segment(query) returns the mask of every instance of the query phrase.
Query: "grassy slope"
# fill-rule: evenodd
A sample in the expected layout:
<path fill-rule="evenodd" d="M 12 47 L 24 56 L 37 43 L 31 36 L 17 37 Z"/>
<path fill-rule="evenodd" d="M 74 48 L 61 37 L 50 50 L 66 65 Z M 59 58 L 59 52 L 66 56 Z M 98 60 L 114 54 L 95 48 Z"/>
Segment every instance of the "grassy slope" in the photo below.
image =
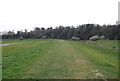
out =
<path fill-rule="evenodd" d="M 100 74 L 101 73 L 104 73 L 104 77 L 107 78 L 117 78 L 117 54 L 117 50 L 112 48 L 107 47 L 107 45 L 104 47 L 99 47 L 91 44 L 90 46 L 89 44 L 82 42 L 84 41 L 78 42 L 74 41 L 54 40 L 25 40 L 15 45 L 3 46 L 3 78 L 32 78 L 36 79 L 36 78 L 40 79 L 54 78 L 67 78 L 71 79 L 86 78 L 97 78 L 99 77 L 95 76 L 95 70 L 98 70 Z M 111 41 L 113 42 L 108 41 L 111 43 L 117 43 L 115 44 L 110 44 L 112 45 L 116 45 L 118 43 Z M 104 41 L 98 41 L 100 43 Z"/>

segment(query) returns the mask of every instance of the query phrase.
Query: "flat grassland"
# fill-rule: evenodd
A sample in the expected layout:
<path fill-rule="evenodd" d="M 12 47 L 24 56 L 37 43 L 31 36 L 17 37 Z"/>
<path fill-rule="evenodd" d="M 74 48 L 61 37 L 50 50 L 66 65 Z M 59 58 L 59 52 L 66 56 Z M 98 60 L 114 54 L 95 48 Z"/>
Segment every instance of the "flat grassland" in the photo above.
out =
<path fill-rule="evenodd" d="M 80 41 L 60 40 L 56 40 L 38 39 L 31 39 L 27 40 L 21 40 L 23 41 L 17 40 L 3 40 L 2 44 L 9 43 L 17 43 L 15 44 L 4 46 L 2 46 L 2 57 L 3 67 L 2 65 L 3 72 L 3 76 L 1 77 L 8 79 L 84 79 L 96 79 L 100 78 L 101 80 L 102 78 L 117 79 L 118 77 L 118 49 L 114 48 L 118 46 L 118 42 L 117 41 L 109 40 L 89 41 Z"/>

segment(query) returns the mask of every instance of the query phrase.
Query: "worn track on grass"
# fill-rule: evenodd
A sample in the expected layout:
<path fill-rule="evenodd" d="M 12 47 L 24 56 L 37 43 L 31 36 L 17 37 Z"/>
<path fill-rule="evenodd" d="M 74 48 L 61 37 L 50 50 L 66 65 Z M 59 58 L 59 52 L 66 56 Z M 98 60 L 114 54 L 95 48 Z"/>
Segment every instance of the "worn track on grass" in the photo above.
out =
<path fill-rule="evenodd" d="M 117 69 L 118 71 L 117 62 L 117 50 L 113 49 L 112 51 L 107 51 L 111 49 L 112 48 L 102 48 L 94 46 L 95 45 L 91 46 L 80 42 L 63 40 L 25 40 L 18 44 L 6 46 L 3 47 L 3 78 L 20 79 L 44 79 L 78 79 L 85 78 L 83 79 L 99 78 L 103 79 L 104 78 L 117 78 Z"/>

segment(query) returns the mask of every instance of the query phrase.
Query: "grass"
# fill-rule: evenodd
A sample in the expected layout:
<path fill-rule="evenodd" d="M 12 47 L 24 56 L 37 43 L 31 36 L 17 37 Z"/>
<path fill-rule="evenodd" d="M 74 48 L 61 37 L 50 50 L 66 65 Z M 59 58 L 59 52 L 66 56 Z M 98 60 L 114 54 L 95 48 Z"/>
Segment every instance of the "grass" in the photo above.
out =
<path fill-rule="evenodd" d="M 0 80 L 2 80 L 2 47 L 0 45 Z M 2 44 L 2 40 L 0 38 L 0 44 Z"/>
<path fill-rule="evenodd" d="M 9 39 L 3 39 L 1 43 L 3 44 L 10 43 L 19 42 L 21 40 L 16 40 L 12 39 L 8 40 Z"/>
<path fill-rule="evenodd" d="M 103 41 L 105 40 L 99 41 L 82 41 L 76 42 L 78 41 L 58 40 L 43 40 L 36 39 L 32 40 L 25 40 L 21 41 L 17 40 L 3 40 L 3 43 L 8 43 L 17 42 L 17 44 L 5 46 L 3 46 L 3 50 L 2 48 L 3 54 L 3 78 L 10 79 L 77 79 L 81 78 L 88 79 L 95 79 L 102 78 L 117 79 L 118 77 L 118 56 L 117 49 L 111 48 L 112 47 L 117 46 L 118 43 L 115 41 Z M 99 46 L 95 44 L 104 44 L 104 46 Z M 96 72 L 98 73 L 102 75 L 97 75 Z"/>

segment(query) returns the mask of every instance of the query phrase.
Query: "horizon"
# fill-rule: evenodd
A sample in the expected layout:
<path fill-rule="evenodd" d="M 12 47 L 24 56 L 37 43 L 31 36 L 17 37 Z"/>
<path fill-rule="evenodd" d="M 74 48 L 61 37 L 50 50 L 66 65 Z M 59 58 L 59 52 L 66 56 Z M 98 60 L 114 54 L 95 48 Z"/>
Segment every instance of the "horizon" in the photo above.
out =
<path fill-rule="evenodd" d="M 25 32 L 25 30 L 29 31 L 27 32 L 34 31 L 35 28 L 41 28 L 39 29 L 43 28 L 47 29 L 47 28 L 51 28 L 51 27 L 53 28 L 51 29 L 55 29 L 61 26 L 66 27 L 68 27 L 68 26 L 68 25 L 64 26 L 65 25 L 59 25 L 54 27 L 51 26 L 46 28 L 45 27 L 33 27 L 33 29 L 29 30 L 26 28 L 19 30 L 12 30 L 4 31 L 0 31 L 0 33 L 4 34 L 5 33 L 9 33 L 7 32 L 11 31 L 15 33 L 17 33 L 19 31 Z M 78 28 L 76 27 L 78 26 L 81 25 L 79 26 L 90 24 L 102 26 L 107 25 L 105 26 L 112 25 L 118 25 L 116 24 L 105 24 L 101 25 L 99 24 L 87 23 L 88 24 L 83 24 L 73 25 L 69 26 L 70 27 Z M 116 21 L 116 23 L 117 23 L 117 22 Z M 119 23 L 119 22 L 118 21 L 118 23 Z"/>

